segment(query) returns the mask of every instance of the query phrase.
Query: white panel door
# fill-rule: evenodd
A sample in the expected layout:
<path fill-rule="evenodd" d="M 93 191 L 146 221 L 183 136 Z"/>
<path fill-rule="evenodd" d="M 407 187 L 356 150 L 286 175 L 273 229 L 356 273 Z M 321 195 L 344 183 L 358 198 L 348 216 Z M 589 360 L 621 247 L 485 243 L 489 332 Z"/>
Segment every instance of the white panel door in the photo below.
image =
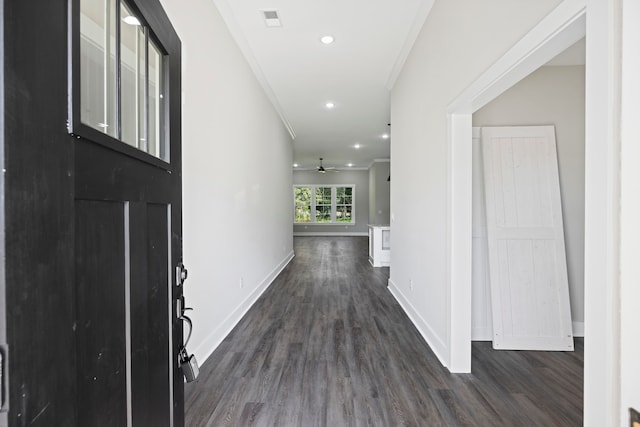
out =
<path fill-rule="evenodd" d="M 573 350 L 573 342 L 565 250 L 554 126 L 537 126 L 533 127 L 514 127 L 482 128 L 482 135 L 487 227 L 493 320 L 493 348 L 500 349 L 543 350 Z"/>
<path fill-rule="evenodd" d="M 472 341 L 491 341 L 493 337 L 489 269 L 487 255 L 487 231 L 486 222 L 482 152 L 480 140 L 481 128 L 473 128 L 472 151 L 472 259 Z"/>

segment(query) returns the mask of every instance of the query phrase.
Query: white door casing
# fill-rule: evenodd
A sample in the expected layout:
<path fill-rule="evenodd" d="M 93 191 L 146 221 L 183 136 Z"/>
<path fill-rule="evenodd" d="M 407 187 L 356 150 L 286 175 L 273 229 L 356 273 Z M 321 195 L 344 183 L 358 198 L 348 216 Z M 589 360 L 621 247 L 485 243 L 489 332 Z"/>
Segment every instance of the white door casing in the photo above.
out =
<path fill-rule="evenodd" d="M 564 238 L 554 126 L 523 127 L 490 127 L 482 129 L 482 144 L 485 184 L 486 211 L 493 320 L 493 346 L 497 349 L 542 350 L 573 350 L 573 342 Z"/>
<path fill-rule="evenodd" d="M 484 198 L 484 178 L 482 164 L 482 149 L 480 141 L 481 129 L 473 127 L 472 131 L 473 135 L 472 144 L 473 155 L 472 164 L 472 324 L 471 337 L 473 341 L 491 341 L 493 335 L 490 286 L 487 253 L 487 239 L 486 212 Z"/>

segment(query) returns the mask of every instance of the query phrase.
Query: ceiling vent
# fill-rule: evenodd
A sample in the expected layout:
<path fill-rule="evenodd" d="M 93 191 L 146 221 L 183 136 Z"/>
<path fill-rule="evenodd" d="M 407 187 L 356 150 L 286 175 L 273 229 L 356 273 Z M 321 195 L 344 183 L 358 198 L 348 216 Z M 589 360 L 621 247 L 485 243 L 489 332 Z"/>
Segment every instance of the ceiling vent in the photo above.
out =
<path fill-rule="evenodd" d="M 263 14 L 267 27 L 281 27 L 282 25 L 279 16 L 278 11 L 274 10 L 262 10 L 261 13 Z"/>

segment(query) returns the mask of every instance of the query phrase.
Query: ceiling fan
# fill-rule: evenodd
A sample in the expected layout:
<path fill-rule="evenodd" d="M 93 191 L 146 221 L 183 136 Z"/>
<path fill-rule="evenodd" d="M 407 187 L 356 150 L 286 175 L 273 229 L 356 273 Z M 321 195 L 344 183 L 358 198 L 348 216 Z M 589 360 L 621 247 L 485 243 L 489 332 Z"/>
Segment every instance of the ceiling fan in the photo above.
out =
<path fill-rule="evenodd" d="M 323 167 L 323 158 L 321 157 L 320 159 L 319 157 L 320 163 L 316 170 L 320 173 L 333 172 L 340 172 L 334 168 L 336 167 L 326 167 L 328 168 Z"/>

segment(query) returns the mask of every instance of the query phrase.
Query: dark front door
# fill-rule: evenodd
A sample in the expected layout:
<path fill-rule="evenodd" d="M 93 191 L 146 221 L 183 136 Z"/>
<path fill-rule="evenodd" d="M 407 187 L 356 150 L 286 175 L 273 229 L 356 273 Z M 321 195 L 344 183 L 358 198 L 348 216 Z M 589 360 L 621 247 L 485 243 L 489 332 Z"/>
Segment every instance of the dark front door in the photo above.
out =
<path fill-rule="evenodd" d="M 182 382 L 177 364 L 177 351 L 181 341 L 176 310 L 175 268 L 181 261 L 180 57 L 180 44 L 158 3 L 117 0 L 73 0 L 71 4 L 71 117 L 69 130 L 76 137 L 74 175 L 76 323 L 78 424 L 89 426 L 170 426 L 177 413 L 182 419 Z"/>
<path fill-rule="evenodd" d="M 3 11 L 4 35 L 3 98 L 5 175 L 5 234 L 0 233 L 5 257 L 9 391 L 8 418 L 10 425 L 145 426 L 183 426 L 183 379 L 177 361 L 182 339 L 182 324 L 175 306 L 183 292 L 176 281 L 176 268 L 182 261 L 180 82 L 180 42 L 158 0 L 35 0 L 28 2 L 6 2 Z M 0 267 L 0 291 L 5 283 Z"/>

